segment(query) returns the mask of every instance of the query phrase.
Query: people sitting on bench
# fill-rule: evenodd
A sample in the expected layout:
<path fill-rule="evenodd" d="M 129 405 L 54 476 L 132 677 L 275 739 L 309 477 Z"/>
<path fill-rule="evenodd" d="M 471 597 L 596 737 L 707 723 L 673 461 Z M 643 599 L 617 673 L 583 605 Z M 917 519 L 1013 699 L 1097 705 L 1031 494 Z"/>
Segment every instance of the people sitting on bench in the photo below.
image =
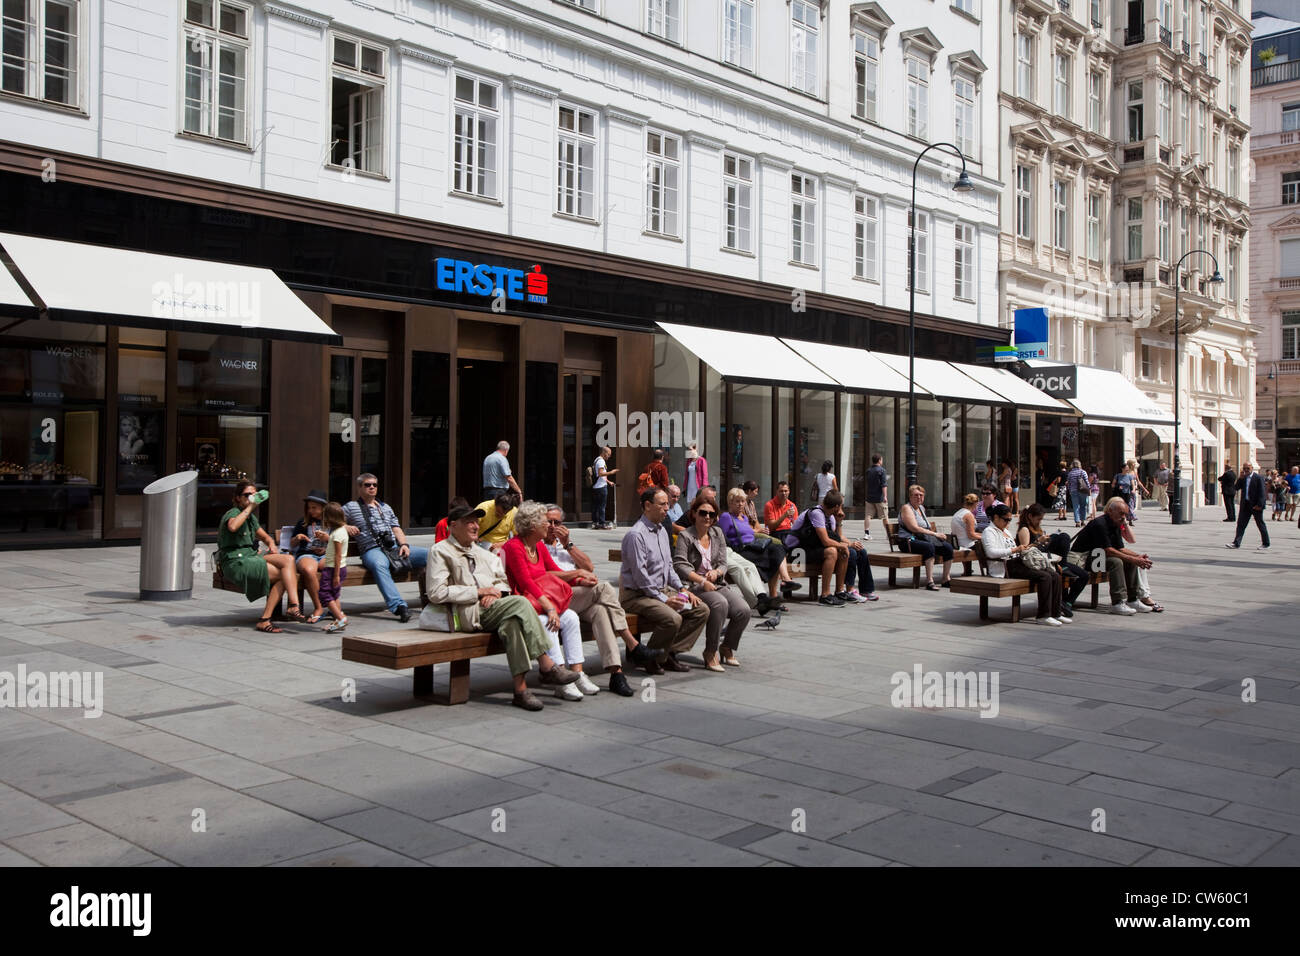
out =
<path fill-rule="evenodd" d="M 990 526 L 982 533 L 981 542 L 986 557 L 989 575 L 993 577 L 1012 577 L 1028 580 L 1037 587 L 1038 605 L 1035 623 L 1048 626 L 1061 626 L 1062 621 L 1059 617 L 1062 590 L 1060 576 L 1050 562 L 1044 568 L 1040 562 L 1032 564 L 1026 562 L 1023 556 L 1031 550 L 1045 556 L 1036 543 L 1017 544 L 1010 532 L 1011 510 L 1007 505 L 999 503 L 989 508 Z"/>
<path fill-rule="evenodd" d="M 925 488 L 917 483 L 909 488 L 908 501 L 900 510 L 897 535 L 899 551 L 922 556 L 927 580 L 926 590 L 936 591 L 949 584 L 954 551 L 944 535 L 939 532 L 926 514 L 924 507 Z M 943 572 L 941 581 L 937 584 L 932 576 L 936 557 L 943 561 Z"/>
<path fill-rule="evenodd" d="M 726 582 L 726 568 L 729 550 L 723 533 L 716 527 L 717 505 L 705 495 L 697 495 L 683 519 L 689 524 L 678 536 L 674 552 L 674 569 L 679 578 L 709 609 L 703 658 L 706 669 L 718 672 L 726 671 L 724 665 L 741 666 L 734 654 L 750 619 L 750 610 L 737 589 Z M 726 636 L 721 637 L 725 626 Z"/>
<path fill-rule="evenodd" d="M 640 642 L 631 631 L 614 586 L 596 577 L 592 560 L 570 540 L 570 531 L 563 523 L 564 511 L 558 504 L 548 504 L 546 513 L 547 525 L 544 542 L 561 575 L 574 588 L 570 608 L 589 626 L 597 644 L 605 671 L 610 675 L 609 690 L 621 696 L 632 696 L 633 692 L 623 672 L 617 639 L 621 637 L 630 659 L 639 663 L 661 659 L 665 651 L 654 652 Z"/>
<path fill-rule="evenodd" d="M 762 616 L 774 610 L 779 613 L 788 610 L 779 598 L 772 598 L 767 594 L 761 577 L 755 564 L 737 551 L 731 550 L 728 556 L 726 580 L 738 588 L 742 597 L 748 606 Z M 699 496 L 705 496 L 721 514 L 716 488 L 710 484 L 701 489 Z"/>
<path fill-rule="evenodd" d="M 1016 537 L 1017 544 L 1021 546 L 1033 544 L 1051 555 L 1056 555 L 1063 559 L 1069 551 L 1070 536 L 1062 531 L 1049 535 L 1041 528 L 1046 511 L 1041 504 L 1034 502 L 1021 512 Z M 1087 572 L 1062 560 L 1058 572 L 1070 581 L 1069 597 L 1062 599 L 1059 618 L 1064 624 L 1073 618 L 1073 601 L 1088 583 Z"/>
<path fill-rule="evenodd" d="M 1093 568 L 1094 553 L 1103 552 L 1105 556 L 1105 569 L 1108 574 L 1113 613 L 1126 615 L 1138 613 L 1138 570 L 1153 566 L 1148 556 L 1125 548 L 1121 529 L 1129 510 L 1129 503 L 1122 497 L 1113 497 L 1107 501 L 1102 514 L 1085 525 L 1074 539 L 1066 559 L 1071 564 L 1089 571 Z M 1077 596 L 1072 586 L 1071 601 Z"/>
<path fill-rule="evenodd" d="M 399 593 L 393 580 L 389 552 L 395 550 L 398 555 L 408 559 L 412 569 L 419 570 L 426 566 L 429 548 L 409 545 L 397 517 L 392 508 L 378 500 L 378 480 L 374 474 L 364 473 L 356 478 L 358 498 L 344 505 L 347 530 L 359 552 L 362 564 L 370 571 L 389 611 L 397 616 L 403 624 L 410 620 L 410 609 Z"/>
<path fill-rule="evenodd" d="M 795 520 L 785 538 L 787 547 L 803 547 L 808 569 L 820 568 L 820 592 L 818 604 L 840 608 L 847 603 L 857 603 L 847 596 L 845 580 L 850 560 L 850 546 L 840 536 L 838 512 L 842 502 L 842 495 L 836 491 L 829 491 L 820 505 L 816 505 L 804 512 Z"/>
<path fill-rule="evenodd" d="M 793 582 L 785 558 L 785 549 L 780 542 L 770 537 L 757 537 L 744 512 L 748 497 L 742 488 L 734 487 L 727 492 L 726 509 L 718 520 L 718 526 L 723 532 L 730 547 L 752 562 L 767 585 L 769 599 L 776 599 L 778 585 L 784 597 L 789 598 L 792 592 L 802 586 Z"/>
<path fill-rule="evenodd" d="M 322 520 L 323 508 L 330 501 L 324 491 L 313 488 L 304 499 L 304 516 L 294 525 L 290 540 L 290 551 L 295 561 L 295 568 L 313 603 L 314 612 L 307 622 L 313 624 L 318 622 L 324 610 L 319 591 L 319 572 L 324 558 L 329 535 L 324 528 Z"/>
<path fill-rule="evenodd" d="M 685 590 L 674 569 L 669 534 L 662 526 L 668 510 L 668 495 L 662 487 L 651 486 L 640 494 L 642 514 L 625 535 L 621 542 L 620 603 L 626 613 L 635 614 L 653 630 L 648 644 L 651 650 L 664 649 L 667 653 L 662 665 L 655 661 L 640 662 L 647 674 L 662 674 L 664 670 L 689 671 L 691 667 L 678 660 L 677 655 L 690 649 L 707 623 L 710 609 L 697 597 Z"/>
<path fill-rule="evenodd" d="M 950 522 L 950 533 L 956 540 L 958 547 L 964 550 L 972 547 L 976 538 L 981 532 L 977 527 L 977 521 L 974 510 L 979 504 L 979 497 L 974 494 L 965 494 L 963 501 L 963 506 L 954 513 Z"/>
<path fill-rule="evenodd" d="M 997 501 L 996 489 L 991 485 L 987 484 L 980 487 L 980 496 L 973 509 L 975 520 L 975 535 L 982 535 L 983 531 L 989 526 L 990 522 L 988 511 Z"/>
<path fill-rule="evenodd" d="M 418 624 L 422 629 L 449 632 L 495 631 L 504 644 L 514 686 L 513 705 L 533 712 L 543 709 L 542 703 L 528 690 L 525 679 L 534 658 L 538 661 L 542 685 L 559 686 L 576 682 L 580 676 L 553 659 L 550 652 L 553 642 L 543 627 L 535 610 L 525 597 L 512 595 L 504 566 L 496 555 L 476 546 L 482 511 L 459 507 L 448 514 L 450 536 L 433 547 L 428 564 L 428 593 L 430 602 L 421 613 Z"/>
<path fill-rule="evenodd" d="M 261 526 L 254 512 L 258 505 L 251 500 L 257 489 L 253 482 L 245 480 L 236 484 L 231 509 L 223 515 L 218 531 L 217 563 L 225 580 L 241 587 L 249 602 L 266 597 L 264 616 L 259 619 L 255 629 L 266 633 L 283 633 L 282 629 L 272 623 L 271 616 L 279 604 L 281 595 L 288 592 L 290 603 L 286 611 L 287 616 L 296 621 L 304 621 L 298 601 L 298 582 L 292 556 L 280 553 L 277 543 Z M 263 542 L 269 547 L 266 555 L 258 554 L 258 540 Z"/>
<path fill-rule="evenodd" d="M 789 530 L 794 520 L 798 518 L 800 512 L 795 503 L 790 499 L 789 494 L 790 487 L 787 481 L 781 480 L 776 483 L 776 492 L 774 497 L 765 504 L 763 516 L 765 526 L 770 535 L 780 537 L 779 533 Z"/>
<path fill-rule="evenodd" d="M 848 560 L 845 575 L 844 591 L 836 592 L 836 596 L 847 602 L 860 603 L 878 601 L 880 597 L 875 593 L 874 580 L 865 543 L 860 541 L 848 541 Z M 843 540 L 846 518 L 843 492 L 835 491 L 833 495 L 837 496 L 838 504 L 833 504 L 829 498 L 823 502 L 823 507 L 835 520 L 835 529 L 833 537 L 838 541 Z"/>

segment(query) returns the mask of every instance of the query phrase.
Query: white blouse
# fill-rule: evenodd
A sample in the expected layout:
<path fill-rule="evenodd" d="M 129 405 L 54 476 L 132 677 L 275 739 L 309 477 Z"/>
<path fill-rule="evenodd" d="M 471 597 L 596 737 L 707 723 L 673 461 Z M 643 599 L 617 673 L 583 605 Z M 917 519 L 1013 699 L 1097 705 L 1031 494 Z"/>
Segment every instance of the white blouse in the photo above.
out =
<path fill-rule="evenodd" d="M 1006 578 L 1006 560 L 1011 554 L 1012 549 L 1017 546 L 1015 540 L 1007 531 L 990 524 L 982 533 L 981 540 L 985 554 L 989 575 L 996 578 Z"/>

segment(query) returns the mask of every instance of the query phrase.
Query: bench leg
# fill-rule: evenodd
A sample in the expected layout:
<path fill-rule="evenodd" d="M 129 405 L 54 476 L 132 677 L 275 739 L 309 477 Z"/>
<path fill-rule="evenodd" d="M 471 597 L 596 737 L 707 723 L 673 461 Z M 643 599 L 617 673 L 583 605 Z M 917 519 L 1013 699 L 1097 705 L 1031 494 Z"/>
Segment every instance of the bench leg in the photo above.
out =
<path fill-rule="evenodd" d="M 981 595 L 979 599 L 979 604 L 980 610 L 979 615 L 981 619 L 987 620 L 989 617 L 989 599 L 987 595 Z"/>
<path fill-rule="evenodd" d="M 422 570 L 419 575 L 419 593 L 421 610 L 428 605 L 429 601 L 426 588 L 426 575 Z"/>
<path fill-rule="evenodd" d="M 973 575 L 972 566 L 972 562 L 967 561 L 962 563 L 963 571 L 964 575 L 969 577 Z"/>
<path fill-rule="evenodd" d="M 434 665 L 428 665 L 416 666 L 413 670 L 413 694 L 418 697 L 426 697 L 433 694 L 433 677 Z"/>
<path fill-rule="evenodd" d="M 1021 610 L 1020 605 L 1020 595 L 1012 595 L 1011 622 L 1017 624 L 1020 620 L 1020 614 Z"/>
<path fill-rule="evenodd" d="M 921 566 L 917 566 L 913 568 L 912 581 L 912 589 L 920 589 L 921 570 Z"/>
<path fill-rule="evenodd" d="M 816 600 L 820 597 L 819 585 L 820 575 L 811 572 L 808 576 L 808 593 L 805 597 L 810 600 Z"/>
<path fill-rule="evenodd" d="M 896 579 L 896 568 L 892 566 L 888 570 L 888 583 L 890 588 L 893 588 L 897 586 Z"/>
<path fill-rule="evenodd" d="M 1095 610 L 1098 606 L 1100 582 L 1093 582 L 1090 586 L 1091 609 Z"/>
<path fill-rule="evenodd" d="M 450 661 L 449 699 L 448 703 L 452 705 L 465 703 L 469 700 L 470 678 L 470 663 L 468 659 Z"/>

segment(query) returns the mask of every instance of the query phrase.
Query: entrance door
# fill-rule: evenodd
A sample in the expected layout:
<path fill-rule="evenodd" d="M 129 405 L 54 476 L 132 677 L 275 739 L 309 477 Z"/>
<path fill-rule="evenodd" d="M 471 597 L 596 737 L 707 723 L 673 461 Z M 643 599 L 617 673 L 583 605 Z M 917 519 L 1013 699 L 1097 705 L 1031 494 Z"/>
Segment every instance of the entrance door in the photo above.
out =
<path fill-rule="evenodd" d="M 499 360 L 458 359 L 457 467 L 456 484 L 452 494 L 463 496 L 473 505 L 482 500 L 482 464 L 486 456 L 495 450 L 499 441 L 510 440 L 508 423 L 515 420 L 514 410 L 508 407 L 508 390 L 504 386 L 507 365 Z M 512 471 L 519 460 L 517 452 L 513 448 L 510 455 Z"/>
<path fill-rule="evenodd" d="M 580 522 L 591 513 L 591 489 L 585 479 L 585 468 L 595 460 L 595 419 L 601 408 L 601 376 L 600 372 L 565 368 L 563 379 L 563 406 L 561 483 L 562 495 L 561 502 L 567 515 Z"/>
<path fill-rule="evenodd" d="M 375 474 L 379 479 L 381 500 L 385 500 L 397 490 L 389 486 L 389 481 L 395 482 L 397 475 L 388 473 L 383 429 L 386 406 L 387 358 L 373 353 L 353 352 L 330 352 L 329 407 L 330 417 L 329 454 L 329 494 L 332 500 L 345 503 L 355 497 L 355 476 L 367 472 Z"/>

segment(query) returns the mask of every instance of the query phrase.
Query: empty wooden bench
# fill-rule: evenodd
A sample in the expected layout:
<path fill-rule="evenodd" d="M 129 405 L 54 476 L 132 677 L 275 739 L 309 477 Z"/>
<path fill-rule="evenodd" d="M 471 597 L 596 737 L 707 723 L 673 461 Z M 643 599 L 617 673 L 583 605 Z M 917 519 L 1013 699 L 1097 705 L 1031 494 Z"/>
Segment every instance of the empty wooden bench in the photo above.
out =
<path fill-rule="evenodd" d="M 471 660 L 505 653 L 504 643 L 496 634 L 488 632 L 447 633 L 433 631 L 405 629 L 385 634 L 366 636 L 343 633 L 341 655 L 343 660 L 393 670 L 413 669 L 413 694 L 417 697 L 430 697 L 436 702 L 451 705 L 466 703 L 469 697 Z M 435 696 L 433 690 L 433 667 L 439 663 L 450 663 L 448 693 L 445 699 Z M 641 632 L 637 615 L 627 614 L 629 629 L 639 637 Z M 582 631 L 584 641 L 592 640 L 593 636 L 585 622 Z"/>
<path fill-rule="evenodd" d="M 882 567 L 888 570 L 888 583 L 891 588 L 897 587 L 897 573 L 899 569 L 912 569 L 912 586 L 915 590 L 920 587 L 920 582 L 923 560 L 920 555 L 897 551 L 897 526 L 885 518 L 881 518 L 890 552 L 869 553 L 869 564 L 873 567 Z"/>

